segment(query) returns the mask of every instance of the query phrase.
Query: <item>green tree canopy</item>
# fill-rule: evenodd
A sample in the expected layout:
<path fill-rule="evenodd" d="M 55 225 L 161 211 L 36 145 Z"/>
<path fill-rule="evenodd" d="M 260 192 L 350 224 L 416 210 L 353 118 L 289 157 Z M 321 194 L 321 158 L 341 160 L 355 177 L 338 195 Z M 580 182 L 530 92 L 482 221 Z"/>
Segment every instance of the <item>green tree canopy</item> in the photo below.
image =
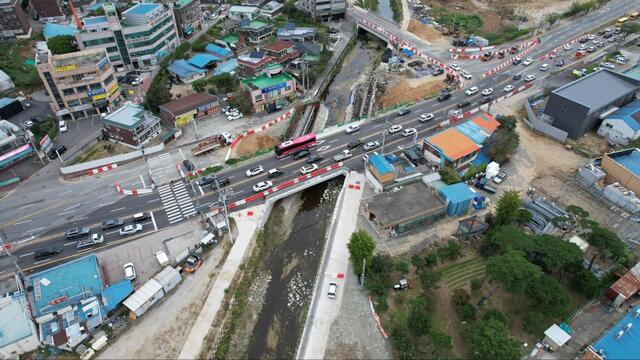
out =
<path fill-rule="evenodd" d="M 623 258 L 627 255 L 627 247 L 612 230 L 603 228 L 596 224 L 589 233 L 585 234 L 585 240 L 596 249 L 592 258 L 591 259 L 587 270 L 590 270 L 596 258 L 599 257 L 612 260 L 619 260 Z"/>
<path fill-rule="evenodd" d="M 598 278 L 590 271 L 582 270 L 574 275 L 571 283 L 574 289 L 578 291 L 588 298 L 593 298 L 599 294 L 601 288 L 601 284 Z"/>
<path fill-rule="evenodd" d="M 232 106 L 236 108 L 244 114 L 249 114 L 253 113 L 253 106 L 251 100 L 251 96 L 248 90 L 244 90 L 242 91 L 236 92 L 232 98 L 230 98 L 229 103 Z"/>
<path fill-rule="evenodd" d="M 146 109 L 154 113 L 159 113 L 159 105 L 163 104 L 171 100 L 171 95 L 170 91 L 166 88 L 163 81 L 154 79 L 154 80 L 147 91 L 145 95 L 144 101 L 144 105 Z"/>
<path fill-rule="evenodd" d="M 529 282 L 526 293 L 535 301 L 542 312 L 554 317 L 563 317 L 567 315 L 571 302 L 571 298 L 562 285 L 555 279 L 545 275 L 533 281 Z"/>
<path fill-rule="evenodd" d="M 47 46 L 51 52 L 55 55 L 65 54 L 74 52 L 78 51 L 77 44 L 74 36 L 70 35 L 60 35 L 50 38 L 47 42 Z"/>
<path fill-rule="evenodd" d="M 514 250 L 509 249 L 502 255 L 492 257 L 487 260 L 486 270 L 489 276 L 493 279 L 499 281 L 504 284 L 505 288 L 509 291 L 515 293 L 523 293 L 526 288 L 531 282 L 540 277 L 542 273 L 540 268 L 526 260 L 521 253 Z"/>
<path fill-rule="evenodd" d="M 505 360 L 512 359 L 516 360 L 520 358 L 519 346 L 518 342 L 512 339 L 509 335 L 509 331 L 506 325 L 502 322 L 494 318 L 480 321 L 478 325 L 474 327 L 474 330 L 469 340 L 469 343 L 473 358 L 481 360 L 493 360 L 498 359 Z"/>
<path fill-rule="evenodd" d="M 419 336 L 426 335 L 429 331 L 431 327 L 431 320 L 428 313 L 427 308 L 427 302 L 423 297 L 419 297 L 412 300 L 411 305 L 411 309 L 409 315 L 407 319 L 407 324 L 409 328 L 414 335 Z"/>
<path fill-rule="evenodd" d="M 487 141 L 489 154 L 492 159 L 500 163 L 507 161 L 510 157 L 517 149 L 519 145 L 519 136 L 515 129 L 517 122 L 514 116 L 508 116 L 504 117 L 498 117 L 497 119 L 501 124 L 495 132 L 491 135 Z"/>
<path fill-rule="evenodd" d="M 489 234 L 488 239 L 489 243 L 498 247 L 500 251 L 504 251 L 509 248 L 516 250 L 520 250 L 526 253 L 531 252 L 534 247 L 534 242 L 531 236 L 525 233 L 521 230 L 512 225 L 504 225 L 493 229 Z"/>
<path fill-rule="evenodd" d="M 374 256 L 375 248 L 375 242 L 369 233 L 364 230 L 358 230 L 353 232 L 347 245 L 354 269 L 358 274 L 361 274 L 364 259 L 370 265 Z"/>
<path fill-rule="evenodd" d="M 461 178 L 453 167 L 444 167 L 440 169 L 439 173 L 441 177 L 441 180 L 447 184 L 453 184 L 461 182 Z"/>
<path fill-rule="evenodd" d="M 516 190 L 510 190 L 503 193 L 497 203 L 496 216 L 496 220 L 495 218 L 496 225 L 509 225 L 514 224 L 518 216 L 518 211 L 521 204 L 519 195 Z"/>
<path fill-rule="evenodd" d="M 542 263 L 545 269 L 551 272 L 555 272 L 565 270 L 570 266 L 577 263 L 581 263 L 583 258 L 583 254 L 579 247 L 573 243 L 564 240 L 558 237 L 550 235 L 540 235 L 535 237 L 534 238 L 534 246 L 532 254 L 531 254 L 534 259 Z"/>

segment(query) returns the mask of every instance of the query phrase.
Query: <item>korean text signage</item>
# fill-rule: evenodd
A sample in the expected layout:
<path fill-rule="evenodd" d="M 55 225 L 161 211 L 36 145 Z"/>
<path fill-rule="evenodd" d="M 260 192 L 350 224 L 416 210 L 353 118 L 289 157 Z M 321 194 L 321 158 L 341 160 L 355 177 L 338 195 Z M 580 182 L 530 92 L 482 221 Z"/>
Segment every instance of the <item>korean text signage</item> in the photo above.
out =
<path fill-rule="evenodd" d="M 64 72 L 74 70 L 76 69 L 76 65 L 74 64 L 70 64 L 70 65 L 55 67 L 55 71 L 58 72 Z"/>
<path fill-rule="evenodd" d="M 272 92 L 286 87 L 287 83 L 285 82 L 282 83 L 277 85 L 262 89 L 261 91 L 263 94 L 266 93 Z"/>

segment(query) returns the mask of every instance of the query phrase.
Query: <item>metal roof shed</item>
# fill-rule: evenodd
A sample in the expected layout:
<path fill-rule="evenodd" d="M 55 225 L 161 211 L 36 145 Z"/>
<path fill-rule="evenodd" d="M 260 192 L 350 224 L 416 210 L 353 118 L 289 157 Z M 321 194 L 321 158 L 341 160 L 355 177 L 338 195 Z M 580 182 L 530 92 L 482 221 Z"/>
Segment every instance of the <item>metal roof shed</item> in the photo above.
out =
<path fill-rule="evenodd" d="M 131 312 L 135 318 L 139 317 L 147 311 L 151 306 L 164 297 L 163 285 L 154 279 L 150 279 L 140 288 L 125 300 L 123 303 Z"/>
<path fill-rule="evenodd" d="M 554 324 L 548 328 L 544 333 L 545 337 L 544 341 L 549 345 L 557 349 L 562 346 L 571 339 L 571 335 L 566 332 L 559 326 Z"/>
<path fill-rule="evenodd" d="M 167 293 L 180 283 L 182 279 L 180 274 L 178 270 L 170 266 L 166 267 L 159 273 L 152 278 L 162 285 L 164 292 Z"/>

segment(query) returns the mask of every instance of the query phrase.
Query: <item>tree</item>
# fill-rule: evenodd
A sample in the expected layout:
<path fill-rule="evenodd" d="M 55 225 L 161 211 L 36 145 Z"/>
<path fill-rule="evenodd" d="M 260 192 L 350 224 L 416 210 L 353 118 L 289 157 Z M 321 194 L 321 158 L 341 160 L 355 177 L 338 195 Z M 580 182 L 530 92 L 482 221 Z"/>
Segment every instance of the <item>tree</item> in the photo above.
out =
<path fill-rule="evenodd" d="M 623 34 L 623 39 L 626 39 L 627 36 L 633 33 L 637 33 L 640 32 L 640 24 L 635 21 L 628 21 L 623 24 L 622 28 Z"/>
<path fill-rule="evenodd" d="M 461 252 L 462 248 L 458 242 L 454 240 L 449 240 L 446 246 L 440 247 L 437 249 L 437 253 L 438 257 L 444 260 L 453 260 L 461 256 Z"/>
<path fill-rule="evenodd" d="M 496 225 L 510 225 L 514 223 L 518 215 L 518 210 L 521 204 L 518 192 L 515 190 L 509 190 L 502 194 L 497 204 L 496 215 Z"/>
<path fill-rule="evenodd" d="M 515 220 L 519 227 L 521 227 L 527 224 L 528 223 L 532 220 L 532 215 L 530 211 L 526 209 L 522 208 L 521 208 L 517 210 L 516 220 L 515 218 Z"/>
<path fill-rule="evenodd" d="M 492 308 L 488 309 L 482 317 L 482 321 L 487 321 L 493 319 L 501 322 L 505 324 L 505 325 L 509 325 L 506 317 L 503 313 L 496 309 Z"/>
<path fill-rule="evenodd" d="M 495 319 L 489 319 L 478 323 L 470 337 L 469 342 L 473 357 L 480 360 L 509 359 L 519 359 L 520 357 L 518 342 L 512 339 L 509 335 L 508 329 L 504 323 Z"/>
<path fill-rule="evenodd" d="M 561 15 L 557 13 L 549 13 L 544 16 L 544 20 L 547 24 L 548 22 L 548 29 L 552 29 L 551 28 L 554 24 L 558 22 L 561 17 Z"/>
<path fill-rule="evenodd" d="M 534 281 L 530 281 L 526 289 L 526 293 L 535 301 L 542 312 L 554 317 L 562 317 L 566 316 L 571 302 L 570 297 L 565 288 L 561 286 L 559 282 L 553 278 L 545 275 Z"/>
<path fill-rule="evenodd" d="M 426 335 L 429 331 L 431 327 L 431 320 L 427 311 L 427 302 L 424 298 L 420 297 L 412 300 L 411 309 L 407 319 L 407 324 L 409 328 L 414 335 L 419 336 Z"/>
<path fill-rule="evenodd" d="M 437 265 L 438 261 L 438 256 L 436 252 L 431 252 L 424 257 L 425 262 L 425 266 L 430 267 Z"/>
<path fill-rule="evenodd" d="M 51 38 L 47 41 L 47 45 L 50 51 L 55 55 L 65 54 L 74 52 L 78 51 L 77 44 L 74 36 L 68 35 L 60 35 Z"/>
<path fill-rule="evenodd" d="M 409 273 L 409 265 L 406 261 L 401 259 L 402 260 L 398 260 L 395 265 L 397 271 L 405 275 Z"/>
<path fill-rule="evenodd" d="M 172 97 L 170 92 L 164 85 L 164 81 L 154 79 L 154 80 L 147 91 L 145 95 L 144 101 L 144 105 L 146 109 L 154 113 L 159 113 L 159 105 L 163 104 L 171 100 Z"/>
<path fill-rule="evenodd" d="M 523 326 L 527 332 L 533 335 L 538 335 L 542 334 L 548 324 L 544 315 L 538 312 L 531 311 L 527 311 L 523 318 Z"/>
<path fill-rule="evenodd" d="M 588 298 L 593 298 L 597 296 L 601 288 L 600 280 L 591 272 L 583 269 L 583 270 L 575 274 L 572 279 L 571 284 L 573 288 L 581 293 Z"/>
<path fill-rule="evenodd" d="M 495 161 L 501 163 L 508 161 L 511 155 L 514 154 L 519 145 L 519 136 L 515 130 L 509 130 L 500 127 L 488 138 L 488 152 L 490 157 Z"/>
<path fill-rule="evenodd" d="M 561 217 L 553 219 L 554 224 L 559 227 L 563 229 L 562 238 L 564 238 L 567 234 L 572 232 L 580 227 L 587 227 L 591 225 L 591 222 L 588 220 L 590 215 L 589 212 L 578 206 L 574 205 L 568 205 L 565 210 L 569 218 Z"/>
<path fill-rule="evenodd" d="M 413 255 L 411 259 L 412 264 L 416 267 L 416 269 L 420 270 L 425 267 L 425 259 L 422 257 L 418 255 Z"/>
<path fill-rule="evenodd" d="M 561 280 L 564 274 L 564 270 L 571 265 L 582 262 L 583 254 L 579 247 L 573 243 L 564 240 L 558 237 L 550 235 L 542 235 L 534 237 L 534 247 L 530 257 L 538 261 L 543 265 L 545 269 L 552 273 L 559 271 Z"/>
<path fill-rule="evenodd" d="M 234 91 L 237 83 L 234 77 L 227 73 L 211 77 L 211 82 L 216 88 L 219 92 L 228 93 Z"/>
<path fill-rule="evenodd" d="M 453 167 L 444 167 L 440 169 L 439 173 L 441 177 L 441 180 L 447 184 L 453 184 L 461 182 L 461 178 Z"/>
<path fill-rule="evenodd" d="M 505 288 L 509 291 L 515 293 L 523 293 L 529 284 L 533 282 L 540 277 L 542 273 L 540 268 L 526 260 L 520 253 L 509 249 L 502 255 L 492 257 L 487 260 L 486 269 L 489 276 L 493 279 L 499 281 L 504 284 Z"/>
<path fill-rule="evenodd" d="M 595 248 L 594 254 L 590 261 L 587 271 L 591 270 L 592 265 L 597 257 L 616 260 L 623 258 L 626 254 L 626 246 L 618 237 L 615 233 L 598 225 L 595 225 L 590 232 L 586 234 L 585 239 L 589 244 Z"/>
<path fill-rule="evenodd" d="M 435 286 L 440 279 L 442 278 L 442 274 L 441 273 L 437 271 L 433 271 L 428 269 L 423 270 L 419 272 L 419 277 L 421 282 L 424 289 L 427 289 Z"/>
<path fill-rule="evenodd" d="M 230 98 L 229 103 L 231 106 L 236 108 L 245 115 L 253 113 L 253 106 L 251 100 L 251 96 L 248 90 L 241 90 L 243 91 L 236 92 L 232 98 Z"/>
<path fill-rule="evenodd" d="M 347 245 L 352 262 L 356 273 L 361 274 L 364 259 L 370 266 L 374 257 L 375 247 L 375 242 L 369 233 L 364 230 L 358 230 L 353 232 Z"/>
<path fill-rule="evenodd" d="M 428 335 L 434 348 L 439 349 L 449 350 L 453 349 L 451 337 L 436 330 L 431 330 Z"/>

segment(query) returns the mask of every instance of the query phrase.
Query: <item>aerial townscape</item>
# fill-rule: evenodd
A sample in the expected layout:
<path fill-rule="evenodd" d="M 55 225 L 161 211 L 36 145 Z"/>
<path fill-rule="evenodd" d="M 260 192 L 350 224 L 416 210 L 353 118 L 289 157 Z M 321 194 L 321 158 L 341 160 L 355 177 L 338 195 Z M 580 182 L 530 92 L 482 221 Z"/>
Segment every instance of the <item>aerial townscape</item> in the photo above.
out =
<path fill-rule="evenodd" d="M 0 0 L 0 359 L 543 359 L 640 360 L 640 0 Z"/>

